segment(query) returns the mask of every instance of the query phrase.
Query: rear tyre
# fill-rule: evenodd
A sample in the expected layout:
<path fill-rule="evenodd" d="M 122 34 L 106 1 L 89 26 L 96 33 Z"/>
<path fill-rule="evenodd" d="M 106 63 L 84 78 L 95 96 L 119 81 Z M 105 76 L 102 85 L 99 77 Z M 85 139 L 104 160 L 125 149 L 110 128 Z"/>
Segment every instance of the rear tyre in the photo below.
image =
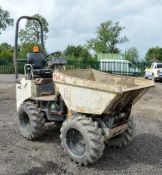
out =
<path fill-rule="evenodd" d="M 20 107 L 18 112 L 18 116 L 19 128 L 21 133 L 26 139 L 31 140 L 38 138 L 43 135 L 44 129 L 45 119 L 42 113 L 40 113 L 36 105 L 32 102 L 28 101 L 29 102 L 24 102 Z"/>
<path fill-rule="evenodd" d="M 104 148 L 104 137 L 103 137 L 101 128 L 98 127 L 98 123 L 93 121 L 92 120 L 92 119 L 82 115 L 78 115 L 80 116 L 73 116 L 73 117 L 66 120 L 63 123 L 61 130 L 61 134 L 60 137 L 62 141 L 62 146 L 63 146 L 66 153 L 67 153 L 71 160 L 75 162 L 80 165 L 85 165 L 90 164 L 96 161 L 102 156 Z"/>
<path fill-rule="evenodd" d="M 135 134 L 135 125 L 133 121 L 133 118 L 130 118 L 128 121 L 128 128 L 122 133 L 114 137 L 109 140 L 108 141 L 108 146 L 111 147 L 120 148 L 127 145 L 131 142 L 132 142 Z"/>

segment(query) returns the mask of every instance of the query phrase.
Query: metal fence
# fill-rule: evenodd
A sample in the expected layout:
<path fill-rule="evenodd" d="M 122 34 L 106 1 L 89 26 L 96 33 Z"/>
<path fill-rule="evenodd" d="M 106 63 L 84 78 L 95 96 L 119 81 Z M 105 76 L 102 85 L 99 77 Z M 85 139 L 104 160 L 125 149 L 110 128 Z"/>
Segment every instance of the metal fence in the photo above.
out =
<path fill-rule="evenodd" d="M 13 74 L 14 72 L 14 65 L 12 64 L 6 64 L 8 65 L 3 64 L 5 65 L 0 65 L 0 74 Z"/>
<path fill-rule="evenodd" d="M 144 76 L 144 72 L 145 68 L 149 66 L 150 63 L 144 62 L 138 62 L 132 63 L 128 61 L 119 61 L 113 60 L 115 61 L 95 61 L 91 62 L 73 61 L 68 61 L 66 66 L 66 69 L 83 69 L 90 68 L 114 74 L 124 75 L 131 76 Z M 0 74 L 10 74 L 14 73 L 14 66 L 11 62 L 11 64 L 4 65 L 0 65 Z M 24 65 L 26 64 L 26 60 L 18 60 L 18 72 L 21 74 L 25 73 L 24 72 Z"/>

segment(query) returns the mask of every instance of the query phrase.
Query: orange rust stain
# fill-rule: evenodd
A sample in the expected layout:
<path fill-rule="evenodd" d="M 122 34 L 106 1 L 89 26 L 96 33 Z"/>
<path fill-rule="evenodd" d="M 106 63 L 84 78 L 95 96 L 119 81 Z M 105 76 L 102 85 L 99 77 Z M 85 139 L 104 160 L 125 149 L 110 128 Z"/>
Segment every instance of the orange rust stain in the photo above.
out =
<path fill-rule="evenodd" d="M 80 112 L 85 113 L 87 110 L 83 107 L 77 107 L 77 110 Z"/>
<path fill-rule="evenodd" d="M 67 115 L 68 118 L 71 118 L 72 116 L 72 112 L 70 110 Z"/>
<path fill-rule="evenodd" d="M 121 130 L 128 128 L 128 124 L 126 124 L 128 123 L 124 124 L 115 128 L 111 129 L 110 132 L 111 133 L 115 133 L 120 131 Z"/>

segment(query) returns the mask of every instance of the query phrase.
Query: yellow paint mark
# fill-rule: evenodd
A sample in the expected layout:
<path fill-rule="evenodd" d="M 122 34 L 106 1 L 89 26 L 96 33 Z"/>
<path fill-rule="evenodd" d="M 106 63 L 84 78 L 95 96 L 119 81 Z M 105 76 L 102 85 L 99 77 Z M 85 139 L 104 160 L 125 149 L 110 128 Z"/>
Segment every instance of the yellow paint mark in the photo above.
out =
<path fill-rule="evenodd" d="M 67 118 L 71 118 L 72 116 L 72 112 L 70 111 L 68 111 Z"/>

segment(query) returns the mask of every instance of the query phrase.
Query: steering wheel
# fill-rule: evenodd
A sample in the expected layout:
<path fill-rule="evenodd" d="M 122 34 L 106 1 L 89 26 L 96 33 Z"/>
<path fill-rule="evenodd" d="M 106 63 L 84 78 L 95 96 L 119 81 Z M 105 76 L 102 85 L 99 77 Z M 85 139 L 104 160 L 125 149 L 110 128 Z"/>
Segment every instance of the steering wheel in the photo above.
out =
<path fill-rule="evenodd" d="M 47 61 L 48 60 L 54 57 L 55 58 L 57 58 L 61 56 L 61 52 L 57 51 L 57 52 L 50 53 L 50 54 L 46 56 Z"/>

